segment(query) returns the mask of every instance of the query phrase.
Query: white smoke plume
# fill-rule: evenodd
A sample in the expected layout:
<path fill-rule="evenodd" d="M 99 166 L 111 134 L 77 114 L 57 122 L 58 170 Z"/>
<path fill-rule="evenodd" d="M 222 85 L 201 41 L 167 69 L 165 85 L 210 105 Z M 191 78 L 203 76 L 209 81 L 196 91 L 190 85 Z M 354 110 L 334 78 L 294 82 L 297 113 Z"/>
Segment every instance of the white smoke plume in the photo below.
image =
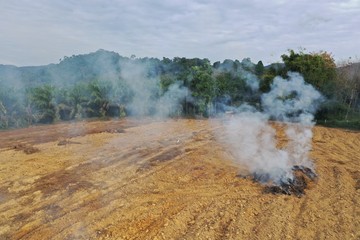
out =
<path fill-rule="evenodd" d="M 121 77 L 125 82 L 129 89 L 132 94 L 132 101 L 129 103 L 128 108 L 131 114 L 136 115 L 144 116 L 149 114 L 151 110 L 154 106 L 154 100 L 157 93 L 157 87 L 160 81 L 156 78 L 148 77 L 147 75 L 146 66 L 132 62 L 128 62 L 121 65 Z"/>
<path fill-rule="evenodd" d="M 287 124 L 286 134 L 289 140 L 287 150 L 290 157 L 289 161 L 294 165 L 301 165 L 312 168 L 312 161 L 309 161 L 308 154 L 311 149 L 312 129 L 314 125 L 314 115 L 316 111 L 323 99 L 322 95 L 311 85 L 306 84 L 302 76 L 297 73 L 288 73 L 289 80 L 285 80 L 280 77 L 275 78 L 270 92 L 262 96 L 262 105 L 266 113 L 277 120 L 286 122 Z M 296 124 L 289 124 L 291 123 L 298 123 Z"/>
<path fill-rule="evenodd" d="M 262 105 L 264 112 L 268 114 L 274 119 L 286 122 L 298 122 L 305 125 L 312 124 L 314 116 L 312 115 L 315 113 L 322 98 L 321 94 L 310 85 L 305 83 L 303 77 L 298 73 L 288 72 L 289 80 L 286 80 L 280 77 L 276 77 L 272 83 L 270 92 L 262 95 Z"/>
<path fill-rule="evenodd" d="M 239 108 L 240 113 L 232 118 L 225 127 L 228 144 L 235 156 L 236 160 L 240 165 L 245 166 L 252 175 L 260 181 L 266 183 L 280 184 L 293 178 L 292 169 L 293 165 L 301 165 L 313 169 L 313 164 L 308 155 L 311 149 L 312 131 L 314 115 L 319 104 L 323 99 L 320 93 L 310 85 L 306 84 L 302 76 L 297 73 L 288 73 L 288 79 L 284 79 L 280 77 L 275 78 L 269 92 L 261 96 L 263 112 L 254 108 L 250 108 L 247 104 Z M 284 122 L 286 126 L 285 132 L 288 139 L 288 143 L 286 147 L 279 149 L 276 140 L 276 131 L 269 122 L 269 120 L 275 120 Z"/>
<path fill-rule="evenodd" d="M 245 78 L 246 84 L 250 87 L 253 92 L 254 90 L 254 92 L 259 90 L 259 81 L 256 75 L 252 73 L 246 72 L 242 74 Z"/>
<path fill-rule="evenodd" d="M 235 158 L 241 166 L 245 166 L 250 173 L 254 175 L 263 176 L 261 180 L 265 182 L 271 179 L 272 180 L 277 183 L 285 178 L 292 177 L 285 175 L 290 172 L 291 167 L 288 163 L 289 156 L 287 152 L 276 148 L 275 133 L 275 129 L 268 124 L 268 116 L 260 112 L 242 112 L 232 119 L 231 119 L 226 127 L 226 142 L 231 148 Z"/>
<path fill-rule="evenodd" d="M 128 62 L 128 63 L 121 65 L 121 78 L 124 80 L 132 95 L 131 100 L 127 107 L 131 115 L 146 116 L 150 115 L 155 117 L 164 118 L 171 116 L 180 116 L 182 113 L 182 107 L 181 102 L 187 97 L 187 101 L 191 101 L 191 95 L 188 89 L 177 82 L 169 86 L 167 90 L 162 95 L 160 89 L 160 80 L 158 76 L 154 77 L 148 76 L 148 70 L 146 64 L 133 62 Z"/>
<path fill-rule="evenodd" d="M 181 116 L 182 112 L 182 107 L 181 103 L 186 97 L 187 101 L 191 101 L 191 95 L 189 89 L 185 87 L 180 85 L 180 83 L 175 83 L 171 85 L 170 86 L 163 96 L 160 97 L 156 103 L 155 108 L 156 111 L 155 116 L 162 118 L 165 118 L 171 116 Z"/>

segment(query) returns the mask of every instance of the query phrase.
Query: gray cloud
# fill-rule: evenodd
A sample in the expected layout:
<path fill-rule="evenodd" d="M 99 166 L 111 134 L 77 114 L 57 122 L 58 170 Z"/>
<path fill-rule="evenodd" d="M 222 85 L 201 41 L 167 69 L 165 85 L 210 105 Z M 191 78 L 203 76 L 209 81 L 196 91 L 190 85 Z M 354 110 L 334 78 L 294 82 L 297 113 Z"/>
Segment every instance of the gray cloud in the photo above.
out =
<path fill-rule="evenodd" d="M 290 48 L 295 49 L 303 47 L 311 51 L 326 50 L 333 53 L 338 60 L 343 59 L 359 53 L 360 32 L 355 30 L 360 24 L 360 0 L 334 1 L 308 1 L 293 1 L 277 0 L 273 1 L 257 0 L 253 1 L 237 0 L 217 1 L 213 0 L 205 1 L 176 0 L 168 1 L 155 0 L 151 1 L 139 0 L 130 1 L 120 0 L 105 0 L 101 1 L 89 0 L 69 0 L 55 1 L 39 0 L 35 1 L 23 0 L 5 0 L 0 2 L 0 43 L 1 49 L 0 64 L 35 65 L 57 62 L 64 56 L 94 51 L 101 48 L 118 52 L 122 55 L 129 56 L 133 54 L 138 56 L 171 57 L 179 56 L 208 58 L 213 61 L 229 58 L 238 60 L 248 56 L 254 61 L 262 60 L 266 63 L 280 61 L 280 55 Z"/>

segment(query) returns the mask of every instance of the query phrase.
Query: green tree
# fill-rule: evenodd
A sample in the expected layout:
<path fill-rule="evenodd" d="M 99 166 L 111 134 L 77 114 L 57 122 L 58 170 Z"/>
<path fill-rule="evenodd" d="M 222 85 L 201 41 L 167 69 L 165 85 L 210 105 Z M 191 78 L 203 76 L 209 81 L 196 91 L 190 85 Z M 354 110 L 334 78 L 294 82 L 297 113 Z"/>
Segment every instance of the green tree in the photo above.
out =
<path fill-rule="evenodd" d="M 58 116 L 61 120 L 65 120 L 80 119 L 86 116 L 87 105 L 90 100 L 90 95 L 88 87 L 88 84 L 82 83 L 78 83 L 70 87 L 64 88 L 60 88 L 55 90 L 55 101 L 57 105 Z"/>
<path fill-rule="evenodd" d="M 167 91 L 170 85 L 174 84 L 176 82 L 176 78 L 173 75 L 169 74 L 162 74 L 160 77 L 160 87 L 162 91 L 163 92 Z"/>
<path fill-rule="evenodd" d="M 29 122 L 27 120 L 27 112 L 25 102 L 26 98 L 25 95 L 24 90 L 20 88 L 16 88 L 12 86 L 7 86 L 4 84 L 0 84 L 0 105 L 1 103 L 0 110 L 0 118 L 2 119 L 0 124 L 0 128 L 13 128 L 28 126 Z M 5 119 L 6 123 L 2 121 Z"/>
<path fill-rule="evenodd" d="M 33 109 L 34 117 L 36 122 L 45 123 L 52 123 L 56 118 L 56 105 L 54 101 L 54 87 L 53 87 L 49 85 L 42 85 L 44 86 L 37 87 L 29 90 L 29 99 L 30 105 Z"/>
<path fill-rule="evenodd" d="M 215 82 L 212 76 L 212 69 L 210 63 L 203 66 L 196 66 L 192 67 L 192 78 L 190 87 L 193 96 L 197 99 L 198 111 L 204 116 L 206 116 L 213 111 L 213 103 L 212 105 L 213 100 L 216 95 Z"/>
<path fill-rule="evenodd" d="M 256 64 L 255 69 L 255 74 L 259 77 L 261 77 L 263 74 L 265 70 L 265 68 L 262 62 L 263 61 L 260 61 Z"/>
<path fill-rule="evenodd" d="M 89 117 L 104 117 L 108 108 L 110 101 L 109 97 L 112 91 L 112 86 L 111 82 L 103 81 L 98 81 L 96 80 L 91 82 L 88 86 L 90 94 L 90 98 L 88 103 L 89 111 L 88 113 Z"/>
<path fill-rule="evenodd" d="M 273 80 L 278 74 L 278 72 L 274 66 L 270 66 L 268 69 L 264 70 L 264 71 L 260 79 L 260 82 L 259 87 L 260 91 L 264 93 L 270 91 L 270 85 L 272 84 Z"/>
<path fill-rule="evenodd" d="M 334 95 L 334 91 L 336 75 L 336 66 L 333 57 L 328 53 L 323 51 L 316 53 L 306 53 L 300 50 L 297 54 L 294 50 L 289 50 L 288 56 L 285 54 L 281 56 L 283 60 L 288 71 L 293 71 L 301 73 L 304 77 L 305 81 L 311 84 L 321 91 L 324 94 L 329 97 Z"/>
<path fill-rule="evenodd" d="M 225 96 L 230 98 L 232 103 L 239 103 L 242 101 L 245 94 L 247 90 L 248 90 L 245 82 L 243 78 L 237 74 L 225 71 L 224 72 L 220 72 L 215 74 L 214 79 L 215 77 L 215 83 L 216 97 L 219 98 L 225 97 Z"/>

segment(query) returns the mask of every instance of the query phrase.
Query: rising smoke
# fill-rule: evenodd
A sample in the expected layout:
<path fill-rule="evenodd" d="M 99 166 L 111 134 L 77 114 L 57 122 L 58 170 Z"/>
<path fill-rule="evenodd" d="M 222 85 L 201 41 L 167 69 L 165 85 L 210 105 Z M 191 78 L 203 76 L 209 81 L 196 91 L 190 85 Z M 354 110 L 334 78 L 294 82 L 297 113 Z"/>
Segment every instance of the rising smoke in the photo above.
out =
<path fill-rule="evenodd" d="M 271 86 L 271 90 L 261 96 L 261 101 L 262 111 L 256 109 L 246 104 L 237 109 L 239 113 L 229 120 L 225 126 L 227 143 L 235 157 L 236 161 L 247 168 L 251 175 L 261 182 L 266 183 L 280 184 L 293 178 L 292 169 L 294 165 L 300 165 L 313 169 L 313 164 L 308 155 L 311 149 L 312 129 L 314 125 L 314 114 L 323 98 L 321 94 L 310 85 L 305 83 L 303 77 L 297 73 L 288 73 L 288 79 L 284 79 L 280 77 L 276 77 Z M 281 121 L 285 124 L 286 128 L 285 132 L 288 139 L 287 147 L 278 148 L 276 140 L 276 131 L 271 125 L 269 120 L 274 120 Z"/>
<path fill-rule="evenodd" d="M 179 83 L 175 83 L 171 85 L 170 85 L 167 91 L 158 99 L 156 103 L 155 108 L 156 117 L 165 118 L 171 116 L 181 116 L 182 114 L 182 108 L 181 102 L 185 99 L 185 97 L 188 102 L 192 100 L 191 95 L 189 89 L 183 86 Z"/>
<path fill-rule="evenodd" d="M 125 82 L 127 87 L 131 93 L 131 100 L 128 106 L 128 111 L 133 115 L 138 115 L 142 116 L 149 115 L 151 110 L 154 106 L 154 102 L 158 93 L 157 86 L 159 83 L 158 78 L 148 77 L 146 66 L 144 65 L 132 62 L 126 62 L 121 65 L 121 71 L 120 73 L 121 77 Z"/>
<path fill-rule="evenodd" d="M 322 99 L 322 95 L 310 85 L 306 84 L 301 76 L 296 73 L 288 73 L 288 80 L 280 77 L 275 78 L 271 86 L 271 90 L 261 96 L 261 106 L 254 107 L 245 103 L 235 109 L 231 105 L 231 96 L 224 96 L 221 102 L 215 104 L 217 109 L 221 109 L 225 111 L 232 110 L 237 113 L 225 126 L 228 145 L 234 154 L 239 164 L 246 166 L 250 173 L 260 177 L 260 181 L 279 183 L 292 177 L 292 166 L 301 165 L 312 169 L 313 165 L 308 155 L 311 148 L 311 143 L 314 114 Z M 156 61 L 149 61 L 145 59 L 134 59 L 122 58 L 114 53 L 109 54 L 101 50 L 85 58 L 81 56 L 70 58 L 56 66 L 50 65 L 45 68 L 29 68 L 27 74 L 40 72 L 45 74 L 37 74 L 43 78 L 39 84 L 48 80 L 48 78 L 53 80 L 48 83 L 55 84 L 59 87 L 68 87 L 79 79 L 90 79 L 96 75 L 99 81 L 110 81 L 114 87 L 107 95 L 109 102 L 125 105 L 128 115 L 147 116 L 154 116 L 164 118 L 171 116 L 181 116 L 183 109 L 182 103 L 192 101 L 190 91 L 179 82 L 174 82 L 165 89 L 161 87 L 160 75 L 156 65 Z M 245 82 L 250 90 L 250 94 L 259 96 L 259 79 L 247 69 L 254 68 L 250 61 L 242 61 L 242 67 L 237 71 L 245 78 Z M 271 120 L 283 121 L 286 127 L 285 134 L 289 140 L 286 146 L 279 149 L 276 142 L 276 131 L 269 122 Z M 10 71 L 3 75 L 8 79 L 5 85 L 10 84 L 12 79 L 19 78 L 20 73 Z M 234 67 L 234 62 L 229 61 L 221 67 L 228 71 Z M 17 88 L 25 89 L 29 86 L 19 81 Z M 88 100 L 92 97 L 91 92 L 84 92 L 90 96 L 82 96 Z M 77 66 L 75 71 L 69 71 L 73 65 Z M 118 94 L 117 90 L 125 92 Z M 122 87 L 116 87 L 118 83 Z"/>
<path fill-rule="evenodd" d="M 192 101 L 191 94 L 176 77 L 171 76 L 171 83 L 167 82 L 165 87 L 160 80 L 166 70 L 172 74 L 176 72 L 166 64 L 157 59 L 145 58 L 141 59 L 122 57 L 117 53 L 100 50 L 94 53 L 64 58 L 59 64 L 52 64 L 44 66 L 20 67 L 0 65 L 0 128 L 21 127 L 34 123 L 46 123 L 58 120 L 69 120 L 96 117 L 149 116 L 164 118 L 171 116 L 179 116 L 183 115 L 182 105 L 185 98 L 188 103 Z"/>
<path fill-rule="evenodd" d="M 181 116 L 182 112 L 182 107 L 181 102 L 188 96 L 190 95 L 189 90 L 178 82 L 172 84 L 163 92 L 161 92 L 159 76 L 150 77 L 148 73 L 147 65 L 134 62 L 129 62 L 121 65 L 121 79 L 123 79 L 132 96 L 127 108 L 131 115 L 142 116 L 150 116 L 161 118 L 166 118 L 170 116 Z M 192 99 L 188 97 L 187 102 Z"/>

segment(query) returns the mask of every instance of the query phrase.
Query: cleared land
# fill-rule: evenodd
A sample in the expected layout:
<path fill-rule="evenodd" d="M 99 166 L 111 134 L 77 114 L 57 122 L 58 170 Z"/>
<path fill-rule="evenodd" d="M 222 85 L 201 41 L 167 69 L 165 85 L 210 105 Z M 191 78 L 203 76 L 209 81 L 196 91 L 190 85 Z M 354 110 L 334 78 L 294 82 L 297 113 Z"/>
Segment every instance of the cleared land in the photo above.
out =
<path fill-rule="evenodd" d="M 319 176 L 318 182 L 306 190 L 306 195 L 301 198 L 294 196 L 265 194 L 262 186 L 248 179 L 236 176 L 242 168 L 234 164 L 233 157 L 221 140 L 224 121 L 191 120 L 187 119 L 163 121 L 127 119 L 118 121 L 64 123 L 0 132 L 0 239 L 287 239 L 360 239 L 360 133 L 343 130 L 315 127 L 311 156 L 316 164 L 316 170 Z M 276 124 L 279 147 L 286 142 L 281 125 Z"/>

